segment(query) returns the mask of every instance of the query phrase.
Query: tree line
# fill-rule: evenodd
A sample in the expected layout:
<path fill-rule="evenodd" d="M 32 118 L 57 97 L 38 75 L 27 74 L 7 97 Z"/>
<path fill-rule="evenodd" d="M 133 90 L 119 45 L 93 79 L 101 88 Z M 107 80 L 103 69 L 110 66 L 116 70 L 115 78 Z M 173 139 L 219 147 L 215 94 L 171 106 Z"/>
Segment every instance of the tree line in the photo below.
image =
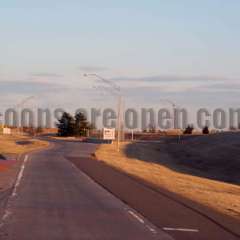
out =
<path fill-rule="evenodd" d="M 87 136 L 89 130 L 94 129 L 94 126 L 88 122 L 84 114 L 80 112 L 76 113 L 73 117 L 70 113 L 65 112 L 61 115 L 63 116 L 59 119 L 58 118 L 58 123 L 56 124 L 58 129 L 58 135 L 61 136 L 67 137 L 68 136 Z"/>

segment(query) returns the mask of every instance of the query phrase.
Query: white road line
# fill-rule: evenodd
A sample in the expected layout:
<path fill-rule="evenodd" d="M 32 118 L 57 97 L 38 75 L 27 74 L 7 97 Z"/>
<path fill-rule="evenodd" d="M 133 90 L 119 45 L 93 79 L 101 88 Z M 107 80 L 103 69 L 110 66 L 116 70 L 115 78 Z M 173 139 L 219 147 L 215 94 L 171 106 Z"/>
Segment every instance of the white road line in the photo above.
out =
<path fill-rule="evenodd" d="M 21 167 L 20 171 L 17 177 L 16 183 L 15 183 L 13 191 L 9 199 L 9 200 L 14 197 L 17 196 L 17 189 L 20 184 L 21 180 L 23 176 L 24 168 L 25 170 L 25 165 L 28 160 L 28 155 L 25 155 L 22 166 Z M 2 218 L 1 219 L 0 228 L 2 228 L 3 227 L 6 220 L 11 216 L 12 212 L 10 210 L 10 202 L 8 202 L 6 208 L 6 209 Z"/>
<path fill-rule="evenodd" d="M 144 224 L 144 220 L 132 211 L 130 210 L 128 210 L 128 213 L 138 220 L 140 223 Z"/>
<path fill-rule="evenodd" d="M 125 212 L 126 211 L 139 222 L 145 226 L 152 234 L 156 234 L 158 233 L 156 229 L 154 229 L 151 225 L 151 223 L 147 224 L 138 214 L 131 210 L 130 211 L 128 207 L 124 207 Z M 75 167 L 77 166 L 71 162 L 71 165 L 74 170 L 79 174 L 79 168 Z M 82 171 L 81 170 L 81 174 L 85 175 L 89 180 L 94 181 L 95 184 L 96 182 L 85 173 Z M 112 196 L 112 194 L 110 192 L 106 191 L 106 192 Z M 102 187 L 101 184 L 97 183 L 100 187 Z M 120 200 L 119 198 L 118 200 Z"/>
<path fill-rule="evenodd" d="M 149 229 L 149 231 L 155 234 L 158 232 L 155 230 L 155 229 L 148 225 L 145 226 Z"/>
<path fill-rule="evenodd" d="M 132 216 L 138 221 L 146 227 L 152 234 L 156 234 L 158 233 L 156 229 L 155 228 L 150 225 L 152 224 L 147 223 L 147 220 L 146 222 L 137 214 L 133 211 L 126 208 L 125 211 L 126 209 L 128 213 Z"/>
<path fill-rule="evenodd" d="M 168 231 L 175 231 L 190 232 L 199 232 L 199 230 L 198 229 L 194 229 L 182 228 L 176 228 L 164 227 L 163 230 Z"/>
<path fill-rule="evenodd" d="M 28 159 L 28 155 L 25 155 L 25 157 L 19 173 L 15 184 L 14 189 L 11 196 L 14 197 L 17 195 L 17 189 L 20 183 L 23 176 L 24 168 L 25 170 L 25 165 Z"/>
<path fill-rule="evenodd" d="M 11 211 L 7 210 L 6 210 L 2 218 L 2 221 L 4 221 L 11 215 Z"/>

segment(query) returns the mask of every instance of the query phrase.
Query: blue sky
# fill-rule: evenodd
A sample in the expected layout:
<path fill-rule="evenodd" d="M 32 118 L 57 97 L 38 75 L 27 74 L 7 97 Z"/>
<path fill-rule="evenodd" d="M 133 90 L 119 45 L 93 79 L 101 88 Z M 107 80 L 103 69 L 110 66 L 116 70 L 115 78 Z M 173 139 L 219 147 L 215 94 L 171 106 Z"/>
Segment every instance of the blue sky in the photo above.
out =
<path fill-rule="evenodd" d="M 236 0 L 204 0 L 200 1 L 184 0 L 171 0 L 93 1 L 45 1 L 13 1 L 9 0 L 0 2 L 0 27 L 1 33 L 0 56 L 0 99 L 3 106 L 12 105 L 31 95 L 36 95 L 36 104 L 55 107 L 60 106 L 68 108 L 75 108 L 83 105 L 90 106 L 110 105 L 115 101 L 108 101 L 113 97 L 96 93 L 92 88 L 95 79 L 87 79 L 82 76 L 86 71 L 97 73 L 104 77 L 111 79 L 120 85 L 125 96 L 127 106 L 159 106 L 159 99 L 169 99 L 183 106 L 191 108 L 203 106 L 208 107 L 219 107 L 238 106 L 238 98 L 240 87 L 239 77 L 240 73 L 239 63 L 240 49 L 240 2 Z"/>

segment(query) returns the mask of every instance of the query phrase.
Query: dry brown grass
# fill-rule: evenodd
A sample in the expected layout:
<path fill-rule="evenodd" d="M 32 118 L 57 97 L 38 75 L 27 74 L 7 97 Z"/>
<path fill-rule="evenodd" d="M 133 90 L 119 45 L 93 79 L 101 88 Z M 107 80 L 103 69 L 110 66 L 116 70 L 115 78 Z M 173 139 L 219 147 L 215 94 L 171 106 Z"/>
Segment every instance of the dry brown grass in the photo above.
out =
<path fill-rule="evenodd" d="M 30 138 L 31 137 L 12 135 L 0 135 L 0 154 L 20 154 L 34 150 L 40 149 L 48 146 L 49 145 L 48 142 L 43 141 Z M 20 141 L 26 141 L 30 143 L 28 144 L 19 144 L 16 142 L 22 142 Z"/>
<path fill-rule="evenodd" d="M 97 158 L 105 162 L 110 165 L 122 170 L 127 173 L 138 177 L 150 183 L 173 192 L 181 195 L 199 203 L 210 207 L 220 212 L 234 217 L 240 220 L 240 186 L 217 181 L 184 173 L 174 170 L 174 168 L 170 168 L 166 165 L 158 162 L 154 162 L 156 158 L 156 153 L 159 158 L 166 162 L 168 159 L 171 163 L 170 156 L 165 152 L 161 153 L 157 152 L 149 145 L 139 143 L 134 145 L 134 150 L 131 154 L 131 157 L 127 156 L 126 151 L 129 147 L 129 143 L 122 143 L 121 145 L 120 152 L 117 152 L 115 144 L 109 145 L 101 145 L 96 153 Z M 143 159 L 149 159 L 149 161 L 138 160 L 144 155 Z M 134 153 L 136 157 L 134 159 Z"/>
<path fill-rule="evenodd" d="M 30 138 L 30 137 L 23 136 L 5 135 L 0 135 L 0 155 L 3 155 L 4 158 L 7 154 L 13 156 L 13 160 L 11 157 L 11 161 L 0 161 L 0 194 L 1 196 L 1 191 L 3 191 L 11 187 L 14 183 L 20 167 L 21 165 L 21 161 L 13 161 L 14 158 L 20 154 L 21 154 L 35 150 L 41 149 L 48 146 L 48 142 L 43 141 Z M 21 144 L 18 143 L 20 142 Z M 23 143 L 28 143 L 26 144 Z"/>

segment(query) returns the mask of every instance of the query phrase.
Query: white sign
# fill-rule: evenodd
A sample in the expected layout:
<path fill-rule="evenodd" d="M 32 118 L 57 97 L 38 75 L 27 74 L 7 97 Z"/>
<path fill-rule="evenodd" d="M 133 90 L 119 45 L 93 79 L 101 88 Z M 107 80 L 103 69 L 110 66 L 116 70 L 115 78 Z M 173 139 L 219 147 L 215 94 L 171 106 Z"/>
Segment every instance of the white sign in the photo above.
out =
<path fill-rule="evenodd" d="M 106 140 L 114 140 L 115 138 L 115 129 L 111 128 L 104 128 L 103 131 L 103 139 Z"/>
<path fill-rule="evenodd" d="M 9 128 L 3 128 L 3 134 L 11 134 L 11 129 Z"/>

